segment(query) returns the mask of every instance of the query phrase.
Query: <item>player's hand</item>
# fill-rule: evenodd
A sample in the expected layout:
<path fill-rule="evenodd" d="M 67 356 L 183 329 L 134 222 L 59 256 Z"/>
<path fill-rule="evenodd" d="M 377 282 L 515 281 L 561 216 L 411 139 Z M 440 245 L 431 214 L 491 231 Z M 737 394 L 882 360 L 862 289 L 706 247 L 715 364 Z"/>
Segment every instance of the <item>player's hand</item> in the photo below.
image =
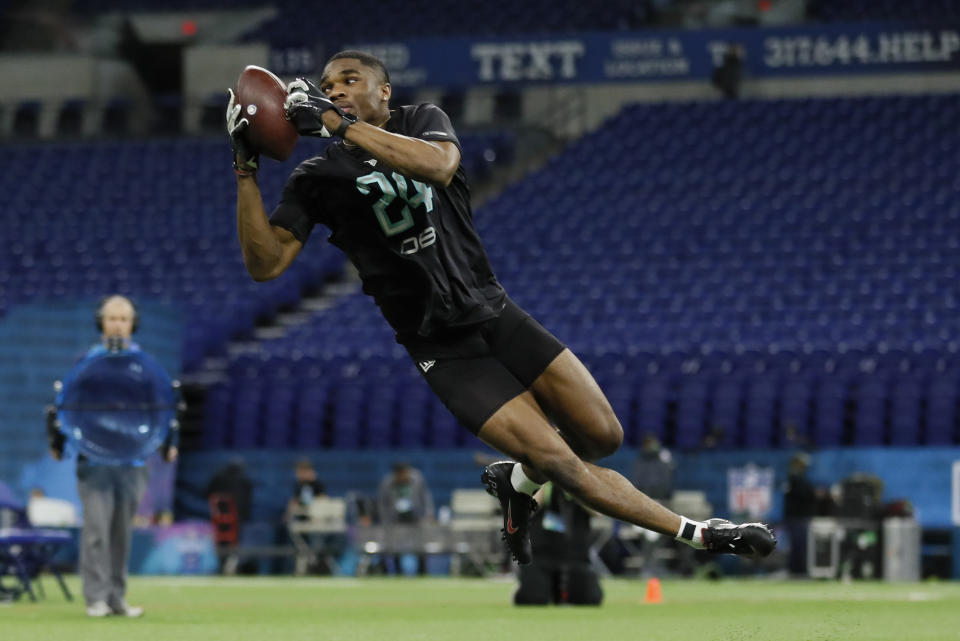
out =
<path fill-rule="evenodd" d="M 241 105 L 237 102 L 236 97 L 232 89 L 228 89 L 229 100 L 226 112 L 226 129 L 231 140 L 234 162 L 234 168 L 237 173 L 244 175 L 254 174 L 258 168 L 258 155 L 250 146 L 246 139 L 245 133 L 250 121 L 241 115 Z"/>
<path fill-rule="evenodd" d="M 167 463 L 171 463 L 177 460 L 178 454 L 178 448 L 171 445 L 166 451 L 163 458 Z"/>
<path fill-rule="evenodd" d="M 298 78 L 288 84 L 284 106 L 287 116 L 294 124 L 299 134 L 303 135 L 323 137 L 329 137 L 333 135 L 323 122 L 323 114 L 327 111 L 332 110 L 340 116 L 343 121 L 353 122 L 357 119 L 348 115 L 338 107 L 309 79 Z"/>

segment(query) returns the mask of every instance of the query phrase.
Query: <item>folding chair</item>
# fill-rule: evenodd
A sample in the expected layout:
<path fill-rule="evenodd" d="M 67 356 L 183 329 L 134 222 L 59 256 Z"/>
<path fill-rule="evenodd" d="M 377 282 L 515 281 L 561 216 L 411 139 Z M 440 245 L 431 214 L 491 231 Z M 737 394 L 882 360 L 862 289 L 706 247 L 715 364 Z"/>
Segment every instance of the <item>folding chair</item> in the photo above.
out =
<path fill-rule="evenodd" d="M 309 505 L 292 515 L 295 518 L 287 523 L 288 531 L 296 549 L 295 575 L 305 574 L 319 553 L 332 575 L 339 574 L 339 562 L 331 551 L 338 546 L 330 546 L 336 538 L 345 536 L 347 531 L 346 513 L 347 505 L 344 498 L 324 497 L 316 497 Z"/>
<path fill-rule="evenodd" d="M 70 533 L 62 530 L 31 527 L 25 508 L 16 498 L 7 486 L 0 481 L 0 594 L 7 593 L 16 598 L 25 591 L 33 602 L 37 600 L 33 587 L 32 579 L 37 579 L 36 584 L 39 591 L 43 594 L 43 588 L 38 579 L 41 571 L 46 568 L 53 574 L 68 601 L 72 602 L 73 598 L 58 569 L 51 564 L 51 560 L 60 546 L 73 540 Z M 17 583 L 12 587 L 6 587 L 2 584 L 3 578 L 12 575 Z"/>
<path fill-rule="evenodd" d="M 503 525 L 499 502 L 484 490 L 459 488 L 452 491 L 451 499 L 450 541 L 454 555 L 452 561 L 451 574 L 461 573 L 465 562 L 480 575 L 486 574 L 487 566 L 501 562 L 505 553 L 500 541 L 500 531 Z"/>

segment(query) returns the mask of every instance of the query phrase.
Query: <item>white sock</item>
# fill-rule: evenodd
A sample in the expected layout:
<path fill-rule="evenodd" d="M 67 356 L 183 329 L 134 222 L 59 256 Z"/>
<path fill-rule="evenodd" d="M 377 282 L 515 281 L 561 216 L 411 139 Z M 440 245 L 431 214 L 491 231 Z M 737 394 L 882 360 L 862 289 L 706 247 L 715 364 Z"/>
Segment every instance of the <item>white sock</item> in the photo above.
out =
<path fill-rule="evenodd" d="M 696 549 L 704 549 L 703 536 L 703 530 L 708 526 L 702 522 L 693 521 L 685 517 L 681 516 L 682 522 L 677 534 L 674 538 Z"/>
<path fill-rule="evenodd" d="M 515 463 L 512 469 L 511 476 L 511 486 L 517 491 L 531 496 L 543 485 L 533 481 L 526 476 L 520 463 Z"/>

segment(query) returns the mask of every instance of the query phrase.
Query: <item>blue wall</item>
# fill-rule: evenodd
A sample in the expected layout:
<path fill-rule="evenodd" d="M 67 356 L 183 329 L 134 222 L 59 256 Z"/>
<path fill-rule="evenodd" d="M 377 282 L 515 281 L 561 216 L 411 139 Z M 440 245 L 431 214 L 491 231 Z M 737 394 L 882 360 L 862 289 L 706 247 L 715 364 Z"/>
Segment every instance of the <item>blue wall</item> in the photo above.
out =
<path fill-rule="evenodd" d="M 178 474 L 178 503 L 181 515 L 204 516 L 207 512 L 204 490 L 209 479 L 220 467 L 237 458 L 242 459 L 255 486 L 253 518 L 257 520 L 278 520 L 293 489 L 293 462 L 302 457 L 310 458 L 331 495 L 341 496 L 352 491 L 373 495 L 379 481 L 397 460 L 408 461 L 422 471 L 431 487 L 437 506 L 449 503 L 451 491 L 457 487 L 480 488 L 480 467 L 474 460 L 474 453 L 494 454 L 479 444 L 475 449 L 443 450 L 296 451 L 286 450 L 257 451 L 253 450 L 188 453 L 182 457 Z M 838 482 L 856 472 L 875 474 L 885 482 L 884 501 L 906 497 L 914 504 L 918 519 L 924 528 L 950 527 L 950 471 L 952 462 L 960 459 L 960 448 L 852 448 L 824 450 L 813 453 L 809 477 L 816 485 L 827 485 Z M 677 455 L 676 488 L 681 489 L 700 489 L 705 491 L 718 516 L 727 516 L 727 468 L 750 463 L 775 468 L 776 486 L 771 522 L 782 519 L 782 502 L 780 494 L 792 452 L 783 450 L 754 450 L 750 451 L 715 451 Z M 602 463 L 629 476 L 637 453 L 625 448 Z"/>
<path fill-rule="evenodd" d="M 812 453 L 808 477 L 815 485 L 826 486 L 840 481 L 857 472 L 877 476 L 884 481 L 883 502 L 904 498 L 912 501 L 917 519 L 924 528 L 951 528 L 951 468 L 953 461 L 960 460 L 960 447 L 946 448 L 849 448 L 825 449 Z M 717 512 L 725 512 L 727 497 L 726 469 L 751 463 L 774 467 L 778 487 L 785 483 L 787 464 L 793 452 L 780 450 L 709 452 L 684 455 L 679 462 L 677 484 L 704 489 Z M 782 518 L 782 498 L 779 492 L 775 492 L 774 512 L 770 519 L 776 521 Z"/>

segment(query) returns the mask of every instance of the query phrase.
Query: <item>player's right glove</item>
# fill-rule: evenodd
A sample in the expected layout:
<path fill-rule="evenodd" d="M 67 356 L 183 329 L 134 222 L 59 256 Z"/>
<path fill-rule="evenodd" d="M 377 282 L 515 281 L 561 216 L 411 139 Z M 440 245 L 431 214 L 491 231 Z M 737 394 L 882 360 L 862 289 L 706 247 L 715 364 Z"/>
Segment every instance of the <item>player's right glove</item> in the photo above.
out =
<path fill-rule="evenodd" d="M 233 153 L 233 164 L 236 174 L 246 176 L 255 174 L 258 169 L 258 155 L 247 142 L 245 133 L 249 125 L 249 120 L 241 115 L 242 106 L 237 102 L 236 97 L 232 89 L 228 89 L 229 100 L 226 112 L 226 126 L 227 132 L 230 137 Z"/>
<path fill-rule="evenodd" d="M 333 103 L 311 80 L 303 78 L 297 78 L 287 86 L 288 95 L 283 104 L 288 118 L 295 126 L 299 134 L 320 137 L 343 136 L 349 126 L 357 122 L 357 117 L 342 110 Z M 325 125 L 322 118 L 323 114 L 331 109 L 341 117 L 341 125 L 332 133 Z"/>

